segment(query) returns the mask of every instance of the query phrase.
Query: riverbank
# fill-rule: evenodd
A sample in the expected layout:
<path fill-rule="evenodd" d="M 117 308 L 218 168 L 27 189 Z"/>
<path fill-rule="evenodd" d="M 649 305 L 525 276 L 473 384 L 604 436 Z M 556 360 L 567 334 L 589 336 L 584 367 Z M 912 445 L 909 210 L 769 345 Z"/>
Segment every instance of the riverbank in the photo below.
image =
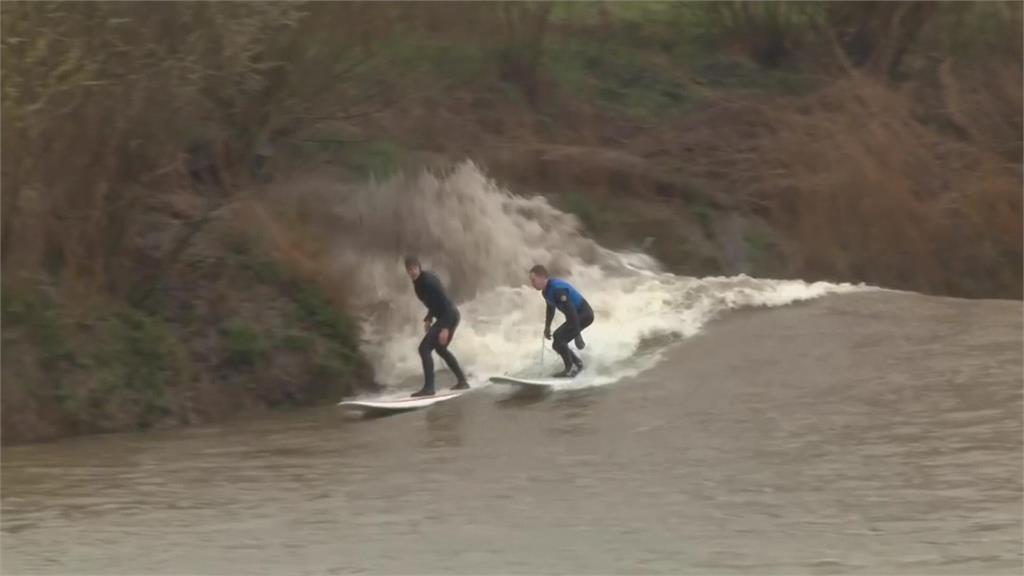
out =
<path fill-rule="evenodd" d="M 973 298 L 1021 298 L 1021 48 L 1020 4 L 929 5 L 647 4 L 376 5 L 355 3 L 166 5 L 33 3 L 3 5 L 3 238 L 2 441 L 8 444 L 78 434 L 209 422 L 252 410 L 322 403 L 379 385 L 361 348 L 360 311 L 348 299 L 348 271 L 336 264 L 332 210 L 338 195 L 403 172 L 446 169 L 468 158 L 515 195 L 540 194 L 579 220 L 587 234 L 611 249 L 642 249 L 682 275 L 732 275 L 860 282 L 927 293 Z M 396 260 L 405 246 L 383 236 L 367 250 Z"/>

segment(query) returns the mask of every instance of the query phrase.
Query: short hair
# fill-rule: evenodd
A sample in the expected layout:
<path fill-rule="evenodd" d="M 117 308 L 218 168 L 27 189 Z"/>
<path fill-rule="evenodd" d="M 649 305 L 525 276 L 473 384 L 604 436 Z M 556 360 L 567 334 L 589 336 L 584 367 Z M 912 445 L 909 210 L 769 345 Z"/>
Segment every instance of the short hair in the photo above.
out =
<path fill-rule="evenodd" d="M 405 268 L 408 269 L 415 267 L 422 268 L 421 264 L 419 260 L 416 256 L 406 256 L 404 259 Z"/>
<path fill-rule="evenodd" d="M 542 277 L 549 277 L 549 273 L 547 269 L 542 265 L 537 264 L 533 266 L 530 270 L 530 274 L 536 275 Z"/>

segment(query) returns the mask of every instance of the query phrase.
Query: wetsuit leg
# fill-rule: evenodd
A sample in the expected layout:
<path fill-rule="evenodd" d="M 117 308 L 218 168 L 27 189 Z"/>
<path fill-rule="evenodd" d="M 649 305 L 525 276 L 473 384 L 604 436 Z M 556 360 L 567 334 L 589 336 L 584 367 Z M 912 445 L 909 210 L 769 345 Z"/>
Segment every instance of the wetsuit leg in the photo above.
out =
<path fill-rule="evenodd" d="M 465 376 L 455 356 L 448 350 L 448 346 L 452 341 L 459 323 L 459 318 L 457 314 L 454 325 L 449 328 L 448 344 L 443 346 L 438 343 L 436 349 L 438 354 L 456 377 L 458 385 L 466 382 Z M 441 333 L 439 329 L 438 334 Z"/>
<path fill-rule="evenodd" d="M 573 329 L 568 322 L 563 323 L 553 334 L 553 348 L 559 355 L 562 359 L 567 371 L 573 366 L 580 367 L 583 363 L 567 345 L 574 340 L 581 331 L 593 323 L 594 319 L 594 315 L 592 310 L 589 306 L 585 306 L 583 310 L 578 311 L 578 317 L 581 329 L 578 331 Z"/>
<path fill-rule="evenodd" d="M 568 347 L 568 343 L 575 338 L 577 331 L 572 329 L 568 322 L 565 322 L 554 331 L 553 336 L 553 342 L 552 347 L 563 361 L 565 369 L 568 370 L 575 364 L 579 363 L 579 361 Z"/>
<path fill-rule="evenodd" d="M 429 329 L 419 345 L 418 350 L 421 357 L 424 375 L 424 382 L 423 391 L 433 393 L 434 391 L 434 366 L 432 353 L 438 344 L 438 338 L 442 328 L 436 321 Z"/>
<path fill-rule="evenodd" d="M 580 324 L 580 333 L 594 322 L 595 317 L 593 311 L 589 306 L 585 306 L 583 310 L 578 313 L 578 316 Z"/>

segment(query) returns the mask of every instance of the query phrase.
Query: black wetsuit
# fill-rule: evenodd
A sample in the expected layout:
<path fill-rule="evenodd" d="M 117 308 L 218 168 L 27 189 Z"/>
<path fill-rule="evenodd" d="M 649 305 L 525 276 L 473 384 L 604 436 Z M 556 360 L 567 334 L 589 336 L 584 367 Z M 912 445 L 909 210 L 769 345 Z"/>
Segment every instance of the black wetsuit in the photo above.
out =
<path fill-rule="evenodd" d="M 456 377 L 458 383 L 463 384 L 466 379 L 456 359 L 447 348 L 453 338 L 460 319 L 459 311 L 445 292 L 444 288 L 437 276 L 427 271 L 421 271 L 419 276 L 413 283 L 416 295 L 428 309 L 424 322 L 434 320 L 418 348 L 422 361 L 424 376 L 424 384 L 423 391 L 434 393 L 434 369 L 432 352 L 436 351 Z M 440 345 L 439 338 L 441 330 L 449 329 L 448 344 Z"/>
<path fill-rule="evenodd" d="M 582 369 L 583 365 L 581 360 L 571 350 L 568 345 L 571 341 L 576 340 L 578 348 L 583 348 L 582 331 L 594 322 L 594 313 L 588 302 L 569 284 L 557 279 L 550 279 L 542 292 L 547 302 L 545 326 L 545 335 L 549 333 L 556 308 L 565 315 L 566 321 L 556 329 L 553 335 L 553 348 L 563 360 L 566 374 L 573 368 Z"/>

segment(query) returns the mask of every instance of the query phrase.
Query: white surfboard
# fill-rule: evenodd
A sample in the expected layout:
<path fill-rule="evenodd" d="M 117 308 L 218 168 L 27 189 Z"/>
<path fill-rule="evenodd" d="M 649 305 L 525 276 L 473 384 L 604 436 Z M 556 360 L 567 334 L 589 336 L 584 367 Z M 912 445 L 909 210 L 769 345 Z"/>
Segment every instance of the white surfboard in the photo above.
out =
<path fill-rule="evenodd" d="M 490 381 L 497 384 L 502 384 L 516 386 L 523 388 L 537 390 L 549 390 L 561 382 L 567 381 L 566 379 L 552 378 L 524 378 L 509 376 L 494 376 L 489 378 Z"/>
<path fill-rule="evenodd" d="M 469 390 L 461 390 L 438 393 L 432 396 L 412 397 L 407 395 L 349 400 L 340 402 L 338 406 L 354 412 L 358 412 L 366 414 L 379 413 L 394 413 L 408 411 L 427 407 L 444 401 L 453 399 L 465 394 Z"/>

